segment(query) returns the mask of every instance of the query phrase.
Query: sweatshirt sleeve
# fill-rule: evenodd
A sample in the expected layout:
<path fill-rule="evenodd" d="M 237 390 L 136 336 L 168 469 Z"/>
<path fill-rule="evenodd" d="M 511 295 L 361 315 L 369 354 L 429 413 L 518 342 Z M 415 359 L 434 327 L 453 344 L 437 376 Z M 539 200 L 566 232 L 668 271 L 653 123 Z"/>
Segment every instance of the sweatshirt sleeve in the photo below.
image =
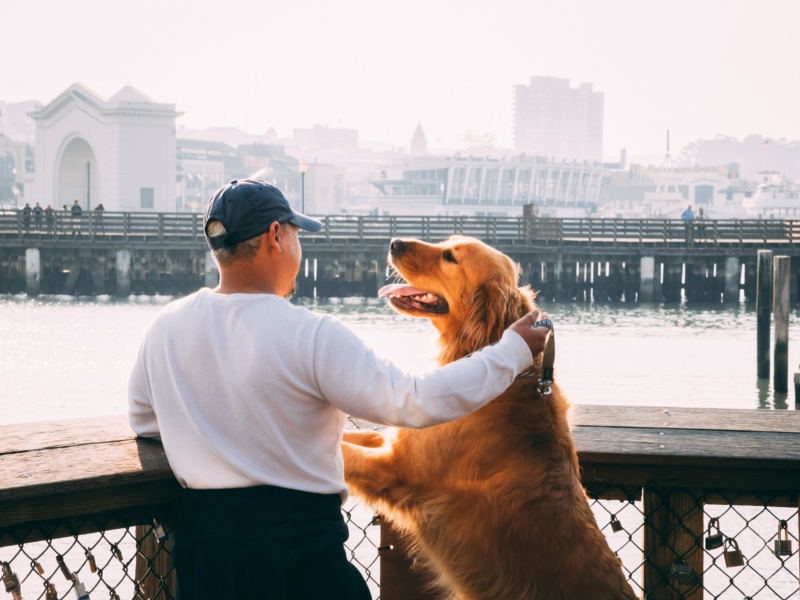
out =
<path fill-rule="evenodd" d="M 390 362 L 379 357 L 354 333 L 338 321 L 329 318 L 318 328 L 315 346 L 314 368 L 317 385 L 322 396 L 345 413 L 374 423 L 412 428 L 420 428 L 447 422 L 471 413 L 485 405 L 505 390 L 519 373 L 532 364 L 532 355 L 522 337 L 508 329 L 500 341 L 469 356 L 421 375 L 408 374 Z"/>
<path fill-rule="evenodd" d="M 160 440 L 160 433 L 152 403 L 150 384 L 145 365 L 146 341 L 143 341 L 129 379 L 128 392 L 128 418 L 131 429 L 139 436 Z"/>

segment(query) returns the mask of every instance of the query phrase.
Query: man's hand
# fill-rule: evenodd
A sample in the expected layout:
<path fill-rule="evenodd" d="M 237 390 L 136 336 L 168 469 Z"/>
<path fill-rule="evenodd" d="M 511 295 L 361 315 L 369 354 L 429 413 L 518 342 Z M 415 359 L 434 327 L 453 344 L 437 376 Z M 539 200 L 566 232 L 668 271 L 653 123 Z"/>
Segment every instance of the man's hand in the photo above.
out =
<path fill-rule="evenodd" d="M 534 358 L 544 351 L 547 340 L 552 330 L 552 323 L 548 314 L 537 310 L 533 310 L 512 324 L 509 329 L 520 335 L 528 346 Z M 545 320 L 549 323 L 541 323 Z"/>

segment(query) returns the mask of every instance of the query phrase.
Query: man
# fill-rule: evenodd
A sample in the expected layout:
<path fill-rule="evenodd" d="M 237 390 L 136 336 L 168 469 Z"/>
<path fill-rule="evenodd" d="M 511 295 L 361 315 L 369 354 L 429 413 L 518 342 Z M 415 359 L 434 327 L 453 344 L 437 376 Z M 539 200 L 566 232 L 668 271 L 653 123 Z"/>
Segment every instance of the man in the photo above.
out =
<path fill-rule="evenodd" d="M 41 231 L 42 227 L 43 210 L 38 201 L 32 209 L 33 211 L 34 225 L 35 229 Z"/>
<path fill-rule="evenodd" d="M 185 490 L 175 536 L 175 560 L 180 599 L 369 599 L 370 593 L 358 570 L 347 561 L 343 545 L 348 535 L 340 505 L 347 496 L 340 445 L 346 414 L 380 424 L 419 428 L 453 420 L 480 408 L 502 392 L 544 348 L 550 326 L 538 324 L 536 310 L 512 325 L 496 345 L 421 376 L 410 376 L 376 355 L 341 322 L 288 303 L 302 261 L 298 230 L 319 231 L 322 223 L 293 211 L 283 194 L 275 187 L 253 179 L 227 183 L 210 198 L 205 211 L 205 234 L 220 271 L 220 284 L 213 290 L 203 289 L 164 308 L 149 327 L 132 372 L 129 387 L 129 421 L 137 435 L 161 439 L 173 472 Z"/>
<path fill-rule="evenodd" d="M 79 202 L 76 198 L 73 204 L 70 208 L 70 212 L 72 216 L 72 233 L 73 237 L 77 236 L 81 236 L 81 232 L 82 208 L 79 203 Z"/>
<path fill-rule="evenodd" d="M 687 245 L 693 245 L 693 233 L 692 231 L 693 227 L 694 213 L 692 209 L 691 205 L 688 205 L 686 210 L 681 213 L 681 218 L 684 222 L 685 230 L 685 241 Z"/>
<path fill-rule="evenodd" d="M 27 232 L 30 230 L 30 224 L 31 220 L 32 210 L 29 204 L 27 202 L 21 211 L 22 217 L 22 226 L 24 231 Z"/>

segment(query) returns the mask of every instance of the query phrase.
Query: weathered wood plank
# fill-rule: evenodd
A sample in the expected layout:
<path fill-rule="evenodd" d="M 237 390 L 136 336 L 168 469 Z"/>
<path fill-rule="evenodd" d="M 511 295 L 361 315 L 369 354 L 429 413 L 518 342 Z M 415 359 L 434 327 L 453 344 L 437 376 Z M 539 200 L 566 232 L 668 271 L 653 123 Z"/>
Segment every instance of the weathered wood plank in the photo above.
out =
<path fill-rule="evenodd" d="M 590 427 L 578 426 L 573 429 L 573 437 L 579 452 L 584 458 L 631 464 L 644 463 L 697 467 L 735 466 L 764 468 L 769 470 L 794 469 L 800 468 L 800 436 L 791 433 L 751 432 L 670 429 L 654 429 L 615 427 Z"/>
<path fill-rule="evenodd" d="M 88 418 L 35 422 L 0 426 L 0 456 L 10 453 L 87 444 L 129 440 L 136 436 L 129 427 L 126 415 L 111 415 Z"/>
<path fill-rule="evenodd" d="M 600 405 L 574 405 L 571 410 L 570 421 L 574 426 L 603 426 L 615 428 L 651 428 L 736 431 L 800 433 L 800 411 L 780 410 L 721 409 L 701 408 Z"/>
<path fill-rule="evenodd" d="M 0 501 L 80 490 L 90 484 L 93 488 L 99 488 L 137 482 L 155 481 L 173 478 L 162 446 L 158 442 L 136 438 L 124 441 L 103 442 L 67 447 L 60 447 L 9 454 L 0 456 Z"/>

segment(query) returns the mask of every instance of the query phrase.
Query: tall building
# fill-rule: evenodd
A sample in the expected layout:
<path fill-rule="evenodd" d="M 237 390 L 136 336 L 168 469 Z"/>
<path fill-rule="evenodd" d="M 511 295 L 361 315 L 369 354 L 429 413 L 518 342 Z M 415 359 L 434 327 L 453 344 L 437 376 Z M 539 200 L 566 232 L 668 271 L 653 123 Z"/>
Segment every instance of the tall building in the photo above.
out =
<path fill-rule="evenodd" d="M 602 92 L 594 92 L 592 83 L 580 83 L 577 88 L 571 88 L 568 79 L 549 77 L 531 77 L 530 85 L 514 85 L 514 146 L 516 151 L 530 154 L 548 156 L 561 160 L 602 161 L 603 149 L 603 121 L 604 97 Z"/>

